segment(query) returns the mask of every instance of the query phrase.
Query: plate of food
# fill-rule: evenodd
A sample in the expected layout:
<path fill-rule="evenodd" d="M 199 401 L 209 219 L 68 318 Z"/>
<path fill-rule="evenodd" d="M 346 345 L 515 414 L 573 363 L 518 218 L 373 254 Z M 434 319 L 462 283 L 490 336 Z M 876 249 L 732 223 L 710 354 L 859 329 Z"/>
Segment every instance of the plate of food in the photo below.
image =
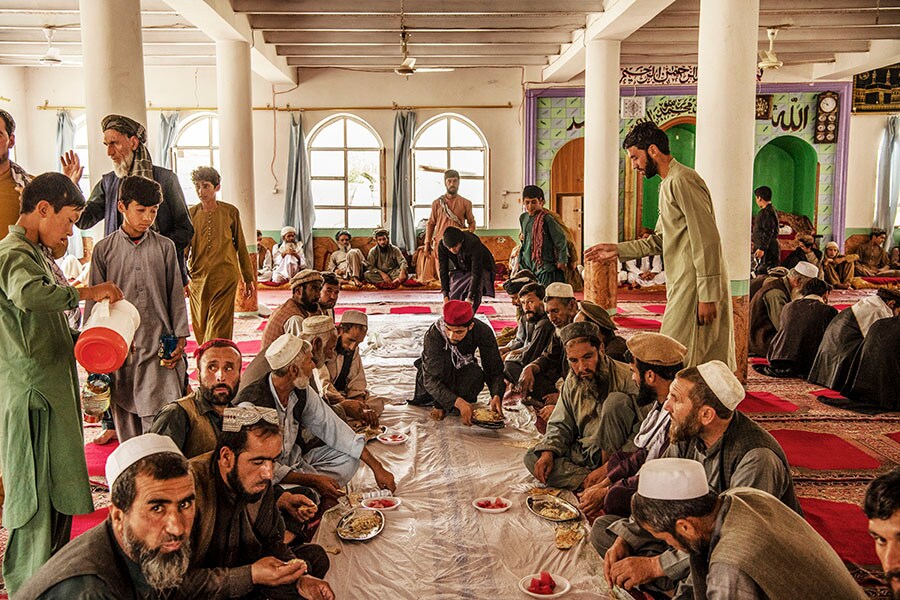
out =
<path fill-rule="evenodd" d="M 519 589 L 529 596 L 537 598 L 547 598 L 545 599 L 559 598 L 570 590 L 571 586 L 568 580 L 559 575 L 554 575 L 543 570 L 542 572 L 526 576 L 519 580 Z"/>
<path fill-rule="evenodd" d="M 396 509 L 402 502 L 401 498 L 389 497 L 383 497 L 379 498 L 370 498 L 365 500 L 361 503 L 364 508 L 373 509 L 387 511 Z"/>
<path fill-rule="evenodd" d="M 392 433 L 384 432 L 377 436 L 377 439 L 382 443 L 388 445 L 400 445 L 405 443 L 408 439 L 408 435 L 404 433 Z"/>
<path fill-rule="evenodd" d="M 579 509 L 566 500 L 562 498 L 550 495 L 537 495 L 535 496 L 529 496 L 526 500 L 526 504 L 530 511 L 540 517 L 553 522 L 562 522 L 574 520 L 580 517 L 580 513 Z"/>
<path fill-rule="evenodd" d="M 473 410 L 472 424 L 481 427 L 491 429 L 499 429 L 505 427 L 504 417 L 492 409 L 483 407 L 478 407 Z"/>
<path fill-rule="evenodd" d="M 509 509 L 511 505 L 511 501 L 505 498 L 491 496 L 493 497 L 483 497 L 475 499 L 471 504 L 479 511 L 487 513 L 499 513 L 504 512 Z"/>
<path fill-rule="evenodd" d="M 563 550 L 567 550 L 573 547 L 584 538 L 584 530 L 580 522 L 567 522 L 556 525 L 555 544 L 558 549 Z"/>
<path fill-rule="evenodd" d="M 352 427 L 356 433 L 364 436 L 367 443 L 368 442 L 383 434 L 386 430 L 386 427 L 380 426 L 373 427 L 361 422 L 356 422 Z"/>
<path fill-rule="evenodd" d="M 362 508 L 352 510 L 343 516 L 338 523 L 336 529 L 337 536 L 346 541 L 366 541 L 376 536 L 383 530 L 385 522 L 385 517 L 381 511 L 376 509 L 363 509 Z"/>

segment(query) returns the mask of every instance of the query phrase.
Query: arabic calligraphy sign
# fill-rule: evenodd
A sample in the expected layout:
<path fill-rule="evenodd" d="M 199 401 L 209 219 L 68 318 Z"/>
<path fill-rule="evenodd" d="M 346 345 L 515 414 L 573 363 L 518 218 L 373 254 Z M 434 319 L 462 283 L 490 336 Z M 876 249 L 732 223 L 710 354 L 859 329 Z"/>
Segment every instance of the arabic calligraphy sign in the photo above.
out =
<path fill-rule="evenodd" d="M 620 85 L 695 85 L 697 81 L 697 65 L 639 65 L 621 68 Z"/>

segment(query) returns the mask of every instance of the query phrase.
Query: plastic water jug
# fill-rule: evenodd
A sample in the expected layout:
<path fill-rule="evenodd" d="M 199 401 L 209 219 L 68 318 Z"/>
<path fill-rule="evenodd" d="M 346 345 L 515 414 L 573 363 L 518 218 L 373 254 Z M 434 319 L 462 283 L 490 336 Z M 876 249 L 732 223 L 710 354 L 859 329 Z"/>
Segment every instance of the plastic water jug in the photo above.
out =
<path fill-rule="evenodd" d="M 139 311 L 125 299 L 111 304 L 106 300 L 95 304 L 88 320 L 75 345 L 75 355 L 78 362 L 90 373 L 110 373 L 120 368 L 126 360 L 135 333 L 141 322 Z"/>

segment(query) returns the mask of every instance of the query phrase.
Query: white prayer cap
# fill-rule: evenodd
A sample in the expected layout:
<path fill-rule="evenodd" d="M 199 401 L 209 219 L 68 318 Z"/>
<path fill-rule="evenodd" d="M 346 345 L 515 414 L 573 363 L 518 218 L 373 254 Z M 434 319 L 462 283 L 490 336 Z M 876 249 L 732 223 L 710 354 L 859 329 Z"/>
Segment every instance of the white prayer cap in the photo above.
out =
<path fill-rule="evenodd" d="M 147 433 L 129 439 L 118 446 L 109 456 L 106 463 L 105 471 L 108 484 L 111 491 L 115 480 L 129 467 L 145 457 L 161 453 L 172 453 L 183 455 L 180 449 L 170 437 L 153 433 Z"/>
<path fill-rule="evenodd" d="M 347 325 L 352 324 L 367 327 L 368 325 L 367 314 L 358 310 L 346 310 L 341 316 L 341 325 Z"/>
<path fill-rule="evenodd" d="M 715 360 L 697 366 L 698 371 L 707 385 L 723 405 L 733 411 L 745 396 L 745 391 L 740 382 L 724 362 Z"/>
<path fill-rule="evenodd" d="M 304 344 L 308 347 L 310 343 L 297 336 L 287 333 L 278 338 L 265 350 L 265 357 L 271 369 L 275 370 L 280 369 L 292 363 L 301 351 L 310 352 L 309 348 L 304 350 Z"/>
<path fill-rule="evenodd" d="M 709 486 L 703 465 L 698 461 L 681 458 L 659 458 L 647 461 L 639 471 L 638 488 L 637 493 L 644 498 L 663 500 L 689 500 L 703 497 L 709 493 Z"/>
<path fill-rule="evenodd" d="M 306 335 L 312 335 L 312 336 L 324 334 L 334 330 L 335 326 L 333 319 L 326 315 L 314 315 L 304 319 L 302 325 L 302 333 Z"/>
<path fill-rule="evenodd" d="M 818 275 L 818 267 L 806 261 L 800 261 L 793 269 L 800 275 L 810 278 L 816 278 Z"/>
<path fill-rule="evenodd" d="M 839 247 L 837 243 L 833 241 L 829 241 L 829 242 L 825 244 L 825 249 L 833 248 L 839 250 Z"/>
<path fill-rule="evenodd" d="M 545 292 L 545 297 L 566 298 L 575 298 L 573 287 L 569 284 L 558 282 L 553 282 L 546 287 Z"/>
<path fill-rule="evenodd" d="M 294 233 L 296 236 L 297 232 L 297 229 L 292 226 L 286 226 L 281 229 L 281 236 L 282 238 L 289 233 Z"/>

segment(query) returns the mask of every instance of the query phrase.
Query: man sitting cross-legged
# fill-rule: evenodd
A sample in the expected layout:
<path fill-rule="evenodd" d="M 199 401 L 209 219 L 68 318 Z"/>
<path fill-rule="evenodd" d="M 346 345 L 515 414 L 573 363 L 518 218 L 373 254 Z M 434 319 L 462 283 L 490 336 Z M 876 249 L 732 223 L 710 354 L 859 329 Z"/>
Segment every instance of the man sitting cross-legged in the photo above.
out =
<path fill-rule="evenodd" d="M 350 283 L 358 287 L 362 284 L 361 279 L 365 263 L 361 250 L 351 247 L 351 241 L 352 237 L 349 231 L 341 230 L 336 233 L 335 238 L 338 248 L 330 254 L 325 271 L 335 274 L 341 281 Z"/>
<path fill-rule="evenodd" d="M 750 331 L 749 350 L 752 355 L 761 356 L 766 356 L 772 340 L 782 325 L 781 314 L 782 310 L 788 303 L 801 297 L 801 289 L 809 280 L 817 277 L 818 268 L 810 263 L 801 260 L 785 277 L 769 277 L 750 300 Z"/>
<path fill-rule="evenodd" d="M 265 357 L 271 369 L 269 373 L 241 390 L 235 400 L 236 403 L 249 402 L 258 406 L 275 409 L 283 426 L 282 450 L 276 462 L 273 480 L 285 487 L 292 485 L 304 485 L 316 489 L 325 499 L 333 500 L 342 495 L 341 488 L 354 476 L 361 461 L 371 468 L 378 486 L 393 491 L 395 487 L 393 475 L 366 449 L 364 436 L 356 434 L 321 398 L 310 385 L 310 377 L 315 366 L 310 343 L 296 336 L 284 334 L 266 350 Z"/>
<path fill-rule="evenodd" d="M 703 466 L 694 461 L 675 458 L 662 458 L 647 462 L 642 470 L 638 491 L 633 500 L 633 513 L 637 522 L 657 539 L 690 555 L 693 597 L 713 600 L 740 599 L 795 600 L 801 598 L 816 599 L 825 598 L 861 600 L 867 597 L 832 547 L 801 517 L 769 493 L 746 487 L 733 488 L 722 493 L 710 491 Z M 617 578 L 608 570 L 606 576 L 611 585 Z"/>
<path fill-rule="evenodd" d="M 573 323 L 564 327 L 559 333 L 570 367 L 558 401 L 549 419 L 544 437 L 524 455 L 525 466 L 541 482 L 550 486 L 576 490 L 580 489 L 588 475 L 603 464 L 613 452 L 620 450 L 636 450 L 632 442 L 638 426 L 650 407 L 641 408 L 636 404 L 637 387 L 632 380 L 628 366 L 610 359 L 604 355 L 599 329 L 591 323 Z"/>
<path fill-rule="evenodd" d="M 744 388 L 724 362 L 714 361 L 680 371 L 672 384 L 664 407 L 671 415 L 669 434 L 670 444 L 663 456 L 695 460 L 703 465 L 711 489 L 720 492 L 733 487 L 748 486 L 770 493 L 798 514 L 802 514 L 795 492 L 786 457 L 777 441 L 759 425 L 735 409 L 745 396 Z M 591 542 L 604 558 L 607 579 L 627 589 L 645 585 L 649 591 L 670 593 L 677 588 L 675 598 L 687 598 L 680 586 L 689 574 L 689 557 L 654 538 L 632 519 L 622 519 L 615 515 L 605 515 L 595 520 L 591 533 Z"/>
<path fill-rule="evenodd" d="M 285 524 L 279 508 L 283 494 L 273 483 L 273 472 L 282 449 L 277 410 L 248 405 L 225 409 L 223 428 L 214 451 L 194 458 L 190 466 L 196 488 L 196 514 L 191 535 L 192 567 L 228 573 L 230 582 L 242 586 L 236 595 L 242 598 L 298 598 L 334 599 L 330 585 L 321 580 L 329 568 L 329 558 L 320 546 L 300 543 L 290 548 L 285 542 Z M 254 572 L 258 562 L 275 572 L 276 577 L 260 582 Z M 309 519 L 316 513 L 316 506 L 309 500 L 295 515 L 296 519 Z"/>
<path fill-rule="evenodd" d="M 401 251 L 397 246 L 391 244 L 388 231 L 383 228 L 378 228 L 372 233 L 376 244 L 369 252 L 366 262 L 367 268 L 363 275 L 367 282 L 387 288 L 395 288 L 404 283 L 408 275 L 408 264 Z"/>
<path fill-rule="evenodd" d="M 504 361 L 505 376 L 510 383 L 517 384 L 524 366 L 538 358 L 549 345 L 554 332 L 554 326 L 546 315 L 544 303 L 545 289 L 540 283 L 534 282 L 526 285 L 519 291 L 519 300 L 523 313 L 522 317 L 519 322 L 516 338 L 505 346 L 499 349 Z"/>
<path fill-rule="evenodd" d="M 282 227 L 281 234 L 282 243 L 275 247 L 273 255 L 275 266 L 271 280 L 275 284 L 281 284 L 289 280 L 300 271 L 306 268 L 306 260 L 302 243 L 297 238 L 297 230 L 291 226 Z"/>
<path fill-rule="evenodd" d="M 639 406 L 651 405 L 650 411 L 644 419 L 634 441 L 637 450 L 633 452 L 615 452 L 604 466 L 590 475 L 585 482 L 585 490 L 579 495 L 580 507 L 590 520 L 602 514 L 629 516 L 631 498 L 637 488 L 638 472 L 645 461 L 660 457 L 668 447 L 670 415 L 664 408 L 671 384 L 676 374 L 682 369 L 686 348 L 674 339 L 662 334 L 646 332 L 640 332 L 629 338 L 627 355 L 633 381 L 638 385 L 637 402 Z"/>
<path fill-rule="evenodd" d="M 424 337 L 422 355 L 414 364 L 417 369 L 415 392 L 410 404 L 422 406 L 433 406 L 432 417 L 438 420 L 445 418 L 448 412 L 458 412 L 464 425 L 471 425 L 474 410 L 472 406 L 486 384 L 491 396 L 490 407 L 502 415 L 502 397 L 504 393 L 503 365 L 491 326 L 474 318 L 471 304 L 458 300 L 452 300 L 444 304 L 442 317 L 429 328 Z"/>

